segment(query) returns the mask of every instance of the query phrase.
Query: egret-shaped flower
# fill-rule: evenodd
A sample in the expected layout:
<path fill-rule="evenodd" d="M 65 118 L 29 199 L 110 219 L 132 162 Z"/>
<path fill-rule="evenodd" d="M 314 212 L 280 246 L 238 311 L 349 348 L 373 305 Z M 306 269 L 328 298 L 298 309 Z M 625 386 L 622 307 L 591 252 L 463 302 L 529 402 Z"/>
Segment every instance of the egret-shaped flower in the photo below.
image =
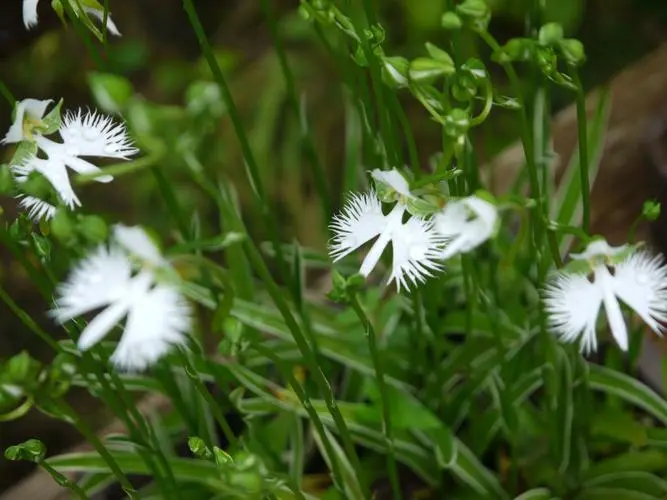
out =
<path fill-rule="evenodd" d="M 63 323 L 78 316 L 104 307 L 88 324 L 79 337 L 78 349 L 87 350 L 108 334 L 113 327 L 126 318 L 123 334 L 110 360 L 117 366 L 129 370 L 142 370 L 150 366 L 176 346 L 185 344 L 190 323 L 190 310 L 187 303 L 173 284 L 164 281 L 164 276 L 174 271 L 141 228 L 118 225 L 114 229 L 113 240 L 110 246 L 100 246 L 76 266 L 66 281 L 59 286 L 52 314 L 58 323 Z"/>
<path fill-rule="evenodd" d="M 363 261 L 359 273 L 367 277 L 377 264 L 386 247 L 391 243 L 393 252 L 392 267 L 388 282 L 395 280 L 398 290 L 423 282 L 442 267 L 436 260 L 441 252 L 444 239 L 433 229 L 433 222 L 413 216 L 403 223 L 406 208 L 405 199 L 412 197 L 407 182 L 396 169 L 386 172 L 374 170 L 371 174 L 384 197 L 393 195 L 398 200 L 391 211 L 386 215 L 382 211 L 382 203 L 374 190 L 364 194 L 352 194 L 341 212 L 335 215 L 330 226 L 333 232 L 333 237 L 330 243 L 330 254 L 334 261 L 338 261 L 364 244 L 377 237 Z"/>
<path fill-rule="evenodd" d="M 498 212 L 496 206 L 478 196 L 473 195 L 465 198 L 450 201 L 442 210 L 433 217 L 435 230 L 441 235 L 447 239 L 447 244 L 440 257 L 443 261 L 457 254 L 469 252 L 480 245 L 495 234 L 498 222 Z"/>
<path fill-rule="evenodd" d="M 23 22 L 27 30 L 37 25 L 38 21 L 38 13 L 37 11 L 39 0 L 23 0 Z M 104 11 L 89 6 L 81 5 L 85 13 L 97 19 L 98 21 L 103 22 L 104 18 Z M 121 36 L 115 24 L 111 19 L 110 15 L 108 15 L 106 25 L 108 32 L 117 36 Z"/>
<path fill-rule="evenodd" d="M 662 323 L 667 322 L 667 266 L 663 265 L 663 255 L 652 255 L 646 251 L 627 246 L 610 247 L 605 240 L 591 242 L 583 253 L 571 254 L 572 260 L 564 270 L 557 273 L 545 289 L 545 306 L 554 332 L 565 342 L 579 341 L 582 352 L 587 353 L 597 350 L 596 323 L 600 308 L 604 305 L 607 321 L 613 337 L 623 352 L 628 350 L 628 332 L 618 299 L 638 314 L 641 318 L 656 334 L 661 335 L 664 328 Z"/>
<path fill-rule="evenodd" d="M 76 113 L 66 113 L 58 130 L 63 142 L 56 142 L 38 133 L 33 133 L 31 137 L 26 139 L 34 141 L 46 158 L 42 158 L 34 154 L 22 159 L 20 163 L 11 166 L 18 184 L 25 182 L 32 172 L 37 172 L 44 176 L 53 187 L 64 204 L 71 209 L 82 204 L 72 188 L 67 171 L 67 167 L 81 174 L 91 174 L 102 172 L 99 168 L 81 157 L 91 156 L 124 159 L 136 153 L 137 149 L 133 147 L 124 125 L 115 123 L 111 118 L 95 112 L 84 113 L 80 111 Z M 34 217 L 52 217 L 55 212 L 55 207 L 44 201 L 31 196 L 22 196 L 20 204 Z M 114 180 L 111 175 L 101 175 L 94 180 L 104 183 Z M 16 122 L 11 126 L 16 128 Z"/>

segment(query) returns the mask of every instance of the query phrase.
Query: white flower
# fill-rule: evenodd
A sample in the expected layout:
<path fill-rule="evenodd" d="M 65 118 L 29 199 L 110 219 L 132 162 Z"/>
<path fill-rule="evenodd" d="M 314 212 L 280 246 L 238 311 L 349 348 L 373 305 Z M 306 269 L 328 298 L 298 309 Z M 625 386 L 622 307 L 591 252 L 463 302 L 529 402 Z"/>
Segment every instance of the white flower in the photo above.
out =
<path fill-rule="evenodd" d="M 434 231 L 432 222 L 414 216 L 404 223 L 403 219 L 406 209 L 405 204 L 397 203 L 388 215 L 383 215 L 381 203 L 374 191 L 364 194 L 352 194 L 341 213 L 335 215 L 330 226 L 334 234 L 330 244 L 330 254 L 334 261 L 338 261 L 370 240 L 377 237 L 363 261 L 359 272 L 367 277 L 376 265 L 388 244 L 392 243 L 393 261 L 389 282 L 395 279 L 398 291 L 402 287 L 409 287 L 408 279 L 413 286 L 423 281 L 428 277 L 432 276 L 432 272 L 440 270 L 442 265 L 435 262 L 442 250 L 443 238 Z"/>
<path fill-rule="evenodd" d="M 154 262 L 137 265 L 128 254 L 128 249 L 140 258 L 148 249 L 146 245 L 152 246 L 148 252 L 152 256 L 158 255 L 162 268 L 168 265 L 142 229 L 119 226 L 113 229 L 115 235 L 121 234 L 122 243 L 114 241 L 109 247 L 100 246 L 75 267 L 66 281 L 59 286 L 53 315 L 58 322 L 62 323 L 75 317 L 105 307 L 87 324 L 78 341 L 78 348 L 85 351 L 105 337 L 114 326 L 127 316 L 121 339 L 111 359 L 117 367 L 132 370 L 142 370 L 153 364 L 175 346 L 185 344 L 187 331 L 190 326 L 190 309 L 175 286 L 160 281 L 155 272 Z"/>
<path fill-rule="evenodd" d="M 26 29 L 29 29 L 37 25 L 38 21 L 38 16 L 37 9 L 39 0 L 23 0 L 23 19 Z M 104 11 L 83 5 L 83 10 L 89 15 L 93 16 L 101 22 L 104 17 Z M 118 29 L 109 16 L 107 16 L 107 30 L 111 33 L 117 36 L 120 36 Z"/>
<path fill-rule="evenodd" d="M 25 182 L 31 173 L 36 171 L 43 175 L 55 189 L 65 205 L 71 209 L 82 204 L 72 188 L 67 171 L 67 167 L 81 174 L 89 174 L 101 172 L 99 168 L 80 157 L 91 156 L 125 159 L 136 153 L 137 149 L 133 147 L 124 125 L 115 123 L 111 118 L 95 112 L 83 113 L 79 111 L 75 113 L 68 113 L 64 116 L 59 132 L 63 142 L 56 142 L 38 133 L 32 138 L 47 158 L 41 158 L 36 155 L 31 156 L 18 165 L 12 165 L 12 170 L 18 183 Z M 105 184 L 114 178 L 109 175 L 102 175 L 94 179 Z"/>
<path fill-rule="evenodd" d="M 434 226 L 436 231 L 447 239 L 447 245 L 439 257 L 444 260 L 448 259 L 457 254 L 469 252 L 487 240 L 495 233 L 498 220 L 497 208 L 491 203 L 477 196 L 469 196 L 469 197 L 451 201 L 446 205 L 442 211 L 434 215 Z"/>
<path fill-rule="evenodd" d="M 667 267 L 663 263 L 663 255 L 653 256 L 647 252 L 633 250 L 626 246 L 611 247 L 604 241 L 594 241 L 582 254 L 570 254 L 573 259 L 588 265 L 588 273 L 559 271 L 545 289 L 545 306 L 554 332 L 565 342 L 580 341 L 581 349 L 585 354 L 597 349 L 596 324 L 599 311 L 603 304 L 613 338 L 623 351 L 627 351 L 629 342 L 627 328 L 618 299 L 636 312 L 655 333 L 661 335 L 664 328 L 662 323 L 667 322 Z"/>
<path fill-rule="evenodd" d="M 37 121 L 42 119 L 48 106 L 52 101 L 51 99 L 43 100 L 32 99 L 28 98 L 16 103 L 14 120 L 7 133 L 0 143 L 4 144 L 17 143 L 29 138 L 24 135 L 24 121 L 26 118 L 30 120 Z"/>

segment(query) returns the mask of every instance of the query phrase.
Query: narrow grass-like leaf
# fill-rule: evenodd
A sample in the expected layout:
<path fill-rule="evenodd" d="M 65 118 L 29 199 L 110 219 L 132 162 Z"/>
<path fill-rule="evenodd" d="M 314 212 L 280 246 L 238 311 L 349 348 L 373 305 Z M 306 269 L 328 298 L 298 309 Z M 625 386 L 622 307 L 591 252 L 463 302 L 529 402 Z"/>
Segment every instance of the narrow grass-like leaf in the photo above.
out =
<path fill-rule="evenodd" d="M 644 384 L 629 376 L 614 370 L 595 364 L 590 364 L 590 369 L 589 382 L 592 389 L 616 396 L 631 404 L 644 410 L 664 424 L 667 424 L 667 402 L 661 396 Z"/>

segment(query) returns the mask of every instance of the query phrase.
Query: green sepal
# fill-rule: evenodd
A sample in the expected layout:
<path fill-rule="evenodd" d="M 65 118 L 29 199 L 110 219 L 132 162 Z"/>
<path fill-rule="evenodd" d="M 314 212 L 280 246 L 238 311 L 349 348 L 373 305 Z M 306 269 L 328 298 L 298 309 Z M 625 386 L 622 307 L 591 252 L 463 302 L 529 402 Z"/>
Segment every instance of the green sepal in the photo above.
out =
<path fill-rule="evenodd" d="M 40 122 L 33 127 L 34 131 L 42 135 L 49 135 L 54 133 L 60 129 L 62 121 L 61 116 L 61 110 L 64 100 L 61 98 L 55 106 L 44 116 Z"/>

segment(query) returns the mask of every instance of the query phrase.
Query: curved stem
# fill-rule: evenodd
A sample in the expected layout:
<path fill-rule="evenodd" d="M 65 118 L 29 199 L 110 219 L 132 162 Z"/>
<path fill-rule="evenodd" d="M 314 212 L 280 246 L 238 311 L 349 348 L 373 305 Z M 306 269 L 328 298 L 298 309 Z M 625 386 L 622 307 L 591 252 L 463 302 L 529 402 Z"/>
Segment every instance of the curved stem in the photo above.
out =
<path fill-rule="evenodd" d="M 401 500 L 402 496 L 398 476 L 395 453 L 389 406 L 389 399 L 384 374 L 382 362 L 377 343 L 377 335 L 371 320 L 363 309 L 356 294 L 352 296 L 351 305 L 361 323 L 363 324 L 365 329 L 372 360 L 376 374 L 378 384 L 383 423 L 383 432 L 388 452 L 387 456 L 389 477 L 393 494 L 394 500 Z"/>

